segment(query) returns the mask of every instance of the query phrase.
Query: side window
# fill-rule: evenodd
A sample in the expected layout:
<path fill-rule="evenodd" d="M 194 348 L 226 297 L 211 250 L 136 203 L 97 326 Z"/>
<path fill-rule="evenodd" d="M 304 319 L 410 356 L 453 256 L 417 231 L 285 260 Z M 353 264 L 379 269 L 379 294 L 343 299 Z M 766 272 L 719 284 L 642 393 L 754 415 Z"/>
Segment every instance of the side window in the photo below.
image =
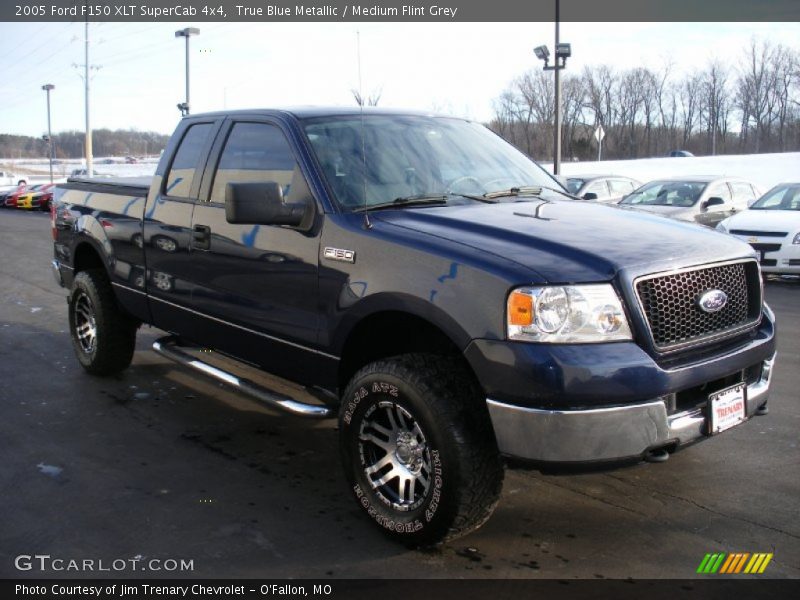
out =
<path fill-rule="evenodd" d="M 624 195 L 628 194 L 633 191 L 634 187 L 632 183 L 624 180 L 609 180 L 609 183 L 612 196 Z"/>
<path fill-rule="evenodd" d="M 603 199 L 609 196 L 605 180 L 601 180 L 593 183 L 588 186 L 584 193 L 595 193 L 599 199 Z"/>
<path fill-rule="evenodd" d="M 214 178 L 210 201 L 221 203 L 225 203 L 225 190 L 228 183 L 276 182 L 283 188 L 284 197 L 290 195 L 296 177 L 302 177 L 288 142 L 278 127 L 269 124 L 241 122 L 234 125 L 226 141 Z"/>
<path fill-rule="evenodd" d="M 729 203 L 733 200 L 728 186 L 725 182 L 720 184 L 718 184 L 711 189 L 707 195 L 707 198 L 715 197 L 719 197 L 723 199 L 725 203 Z"/>
<path fill-rule="evenodd" d="M 734 204 L 738 207 L 745 208 L 754 201 L 755 195 L 750 184 L 742 182 L 733 182 L 730 184 L 733 194 Z"/>
<path fill-rule="evenodd" d="M 212 130 L 212 123 L 200 123 L 191 126 L 185 134 L 175 155 L 166 179 L 166 194 L 175 197 L 184 198 L 189 196 L 202 152 L 205 147 L 207 139 Z"/>

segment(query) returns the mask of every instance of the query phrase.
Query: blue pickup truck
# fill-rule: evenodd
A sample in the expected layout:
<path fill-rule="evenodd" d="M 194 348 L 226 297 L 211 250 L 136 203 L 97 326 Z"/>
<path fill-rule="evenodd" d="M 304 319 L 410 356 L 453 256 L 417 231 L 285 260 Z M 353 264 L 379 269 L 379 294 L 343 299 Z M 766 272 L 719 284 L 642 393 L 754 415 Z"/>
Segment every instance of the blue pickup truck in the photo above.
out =
<path fill-rule="evenodd" d="M 395 111 L 305 108 L 294 110 L 260 110 L 192 115 L 181 120 L 151 180 L 72 180 L 56 189 L 52 213 L 55 278 L 69 290 L 69 329 L 78 360 L 88 373 L 99 376 L 119 373 L 131 364 L 138 326 L 146 323 L 166 332 L 153 346 L 159 353 L 293 415 L 339 419 L 340 452 L 350 492 L 365 514 L 389 535 L 411 546 L 429 545 L 467 533 L 487 521 L 500 497 L 506 456 L 540 466 L 666 459 L 670 452 L 766 413 L 775 346 L 775 317 L 764 302 L 760 270 L 751 247 L 729 236 L 657 216 L 578 201 L 544 170 L 481 125 L 461 119 Z M 260 368 L 305 390 L 304 396 L 288 397 L 213 361 L 217 354 Z"/>

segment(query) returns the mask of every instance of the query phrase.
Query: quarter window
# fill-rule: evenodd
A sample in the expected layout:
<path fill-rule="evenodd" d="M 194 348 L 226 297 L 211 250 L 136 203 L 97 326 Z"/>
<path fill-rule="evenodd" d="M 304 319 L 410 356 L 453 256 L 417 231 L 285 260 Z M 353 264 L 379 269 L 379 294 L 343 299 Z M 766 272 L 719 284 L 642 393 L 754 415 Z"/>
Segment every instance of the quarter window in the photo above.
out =
<path fill-rule="evenodd" d="M 212 130 L 212 123 L 199 123 L 191 126 L 186 132 L 176 153 L 168 174 L 165 193 L 170 196 L 182 198 L 189 197 L 193 182 L 199 166 L 198 164 Z"/>

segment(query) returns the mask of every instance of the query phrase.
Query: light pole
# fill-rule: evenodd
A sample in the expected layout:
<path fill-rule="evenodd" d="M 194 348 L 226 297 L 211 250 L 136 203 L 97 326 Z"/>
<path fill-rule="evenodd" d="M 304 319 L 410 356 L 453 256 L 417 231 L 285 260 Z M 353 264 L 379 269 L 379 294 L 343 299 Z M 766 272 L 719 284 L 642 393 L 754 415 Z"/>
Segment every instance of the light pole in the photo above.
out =
<path fill-rule="evenodd" d="M 175 32 L 175 38 L 185 37 L 185 102 L 177 104 L 177 106 L 183 116 L 190 114 L 190 67 L 189 44 L 189 38 L 193 35 L 199 35 L 200 31 L 198 28 L 186 28 Z"/>
<path fill-rule="evenodd" d="M 42 86 L 42 90 L 46 91 L 47 103 L 47 113 L 48 135 L 48 144 L 49 166 L 50 183 L 53 184 L 53 143 L 51 129 L 50 92 L 56 87 L 52 84 L 46 84 Z"/>
<path fill-rule="evenodd" d="M 555 61 L 553 65 L 549 65 L 550 50 L 544 45 L 535 48 L 534 52 L 537 58 L 544 61 L 544 71 L 554 70 L 555 80 L 554 159 L 553 171 L 556 176 L 560 173 L 561 153 L 561 88 L 560 71 L 566 67 L 566 59 L 571 56 L 571 44 L 560 42 L 560 0 L 555 0 Z"/>

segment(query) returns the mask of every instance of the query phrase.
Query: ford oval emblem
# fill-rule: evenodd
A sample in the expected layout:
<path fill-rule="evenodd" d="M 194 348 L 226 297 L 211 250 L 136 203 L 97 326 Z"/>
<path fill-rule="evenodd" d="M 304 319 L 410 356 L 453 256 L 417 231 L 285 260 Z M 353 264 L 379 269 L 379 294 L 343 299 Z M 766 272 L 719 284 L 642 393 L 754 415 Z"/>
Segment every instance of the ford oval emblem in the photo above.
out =
<path fill-rule="evenodd" d="M 728 297 L 724 291 L 716 289 L 708 290 L 699 297 L 697 302 L 700 309 L 707 313 L 714 313 L 719 311 L 724 308 L 727 303 Z"/>

